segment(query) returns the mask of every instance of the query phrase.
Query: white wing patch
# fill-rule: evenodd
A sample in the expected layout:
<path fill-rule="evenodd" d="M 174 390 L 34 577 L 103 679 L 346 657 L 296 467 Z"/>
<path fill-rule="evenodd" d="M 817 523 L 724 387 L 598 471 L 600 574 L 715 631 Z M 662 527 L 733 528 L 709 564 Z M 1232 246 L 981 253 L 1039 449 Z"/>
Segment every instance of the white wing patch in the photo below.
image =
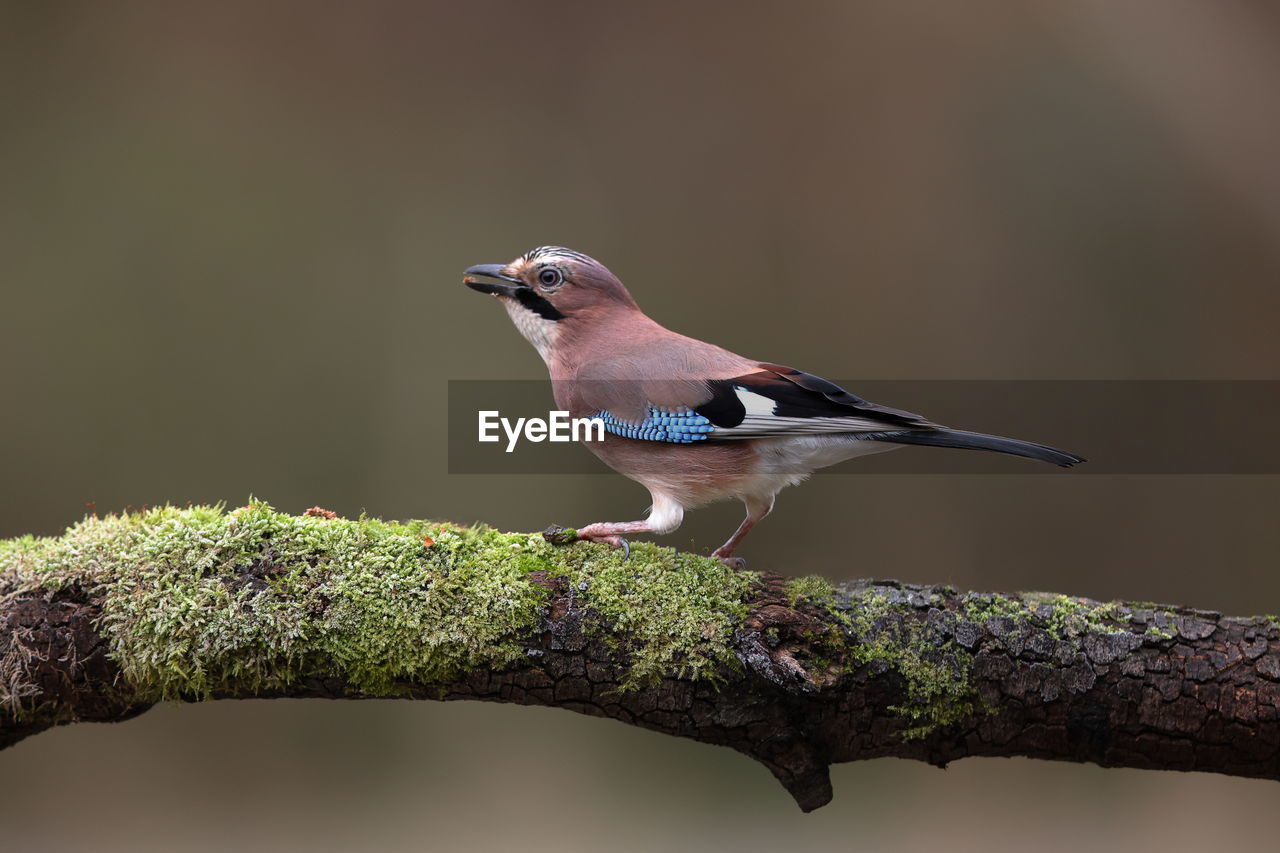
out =
<path fill-rule="evenodd" d="M 741 424 L 731 428 L 717 426 L 711 436 L 717 439 L 750 438 L 768 436 L 872 432 L 892 431 L 894 427 L 882 421 L 855 415 L 834 417 L 780 417 L 773 414 L 777 404 L 775 400 L 742 387 L 734 387 L 736 395 L 745 408 L 746 414 Z"/>

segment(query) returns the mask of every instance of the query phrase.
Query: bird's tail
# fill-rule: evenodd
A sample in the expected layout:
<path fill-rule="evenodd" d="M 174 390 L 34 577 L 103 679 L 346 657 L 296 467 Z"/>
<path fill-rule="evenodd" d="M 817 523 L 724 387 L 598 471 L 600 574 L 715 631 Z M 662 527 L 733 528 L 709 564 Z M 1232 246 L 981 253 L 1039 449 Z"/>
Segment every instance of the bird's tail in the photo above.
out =
<path fill-rule="evenodd" d="M 1047 462 L 1064 467 L 1086 461 L 1083 457 L 1048 446 L 1015 439 L 945 428 L 886 431 L 872 434 L 863 434 L 858 437 L 892 443 L 953 448 L 983 450 L 1020 456 Z"/>

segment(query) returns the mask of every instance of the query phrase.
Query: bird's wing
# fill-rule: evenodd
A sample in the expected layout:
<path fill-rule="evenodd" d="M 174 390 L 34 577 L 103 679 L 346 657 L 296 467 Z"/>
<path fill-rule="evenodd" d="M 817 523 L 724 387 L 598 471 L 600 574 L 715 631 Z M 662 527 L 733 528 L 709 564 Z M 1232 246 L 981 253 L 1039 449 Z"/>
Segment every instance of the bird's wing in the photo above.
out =
<path fill-rule="evenodd" d="M 712 399 L 694 409 L 715 427 L 712 438 L 729 439 L 806 434 L 865 433 L 937 427 L 920 415 L 869 402 L 820 377 L 785 366 L 762 363 L 758 371 L 725 380 L 714 380 L 708 383 L 713 392 Z"/>
<path fill-rule="evenodd" d="M 922 416 L 868 402 L 819 377 L 784 366 L 751 362 L 752 370 L 725 378 L 697 378 L 626 380 L 616 363 L 582 374 L 572 388 L 574 414 L 601 418 L 607 432 L 629 438 L 680 443 L 808 434 L 867 433 L 937 427 Z"/>

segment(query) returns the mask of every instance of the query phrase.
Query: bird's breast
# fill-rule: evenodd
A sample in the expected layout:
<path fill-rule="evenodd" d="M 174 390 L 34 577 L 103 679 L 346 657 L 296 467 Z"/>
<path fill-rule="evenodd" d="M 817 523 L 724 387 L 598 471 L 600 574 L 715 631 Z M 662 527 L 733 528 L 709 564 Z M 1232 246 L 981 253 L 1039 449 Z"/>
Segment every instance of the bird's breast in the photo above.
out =
<path fill-rule="evenodd" d="M 614 470 L 644 485 L 652 491 L 669 495 L 685 506 L 694 506 L 761 493 L 759 482 L 762 471 L 760 455 L 754 441 L 717 442 L 681 444 L 635 440 L 607 434 L 604 441 L 586 443 L 587 447 Z M 778 490 L 765 488 L 764 492 L 771 494 Z"/>

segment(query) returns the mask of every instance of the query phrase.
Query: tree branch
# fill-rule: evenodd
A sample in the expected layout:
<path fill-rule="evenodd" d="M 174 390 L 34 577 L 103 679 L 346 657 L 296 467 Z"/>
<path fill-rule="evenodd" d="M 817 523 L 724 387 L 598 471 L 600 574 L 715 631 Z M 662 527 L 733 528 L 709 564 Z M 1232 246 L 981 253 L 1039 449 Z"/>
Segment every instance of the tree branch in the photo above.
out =
<path fill-rule="evenodd" d="M 1065 596 L 962 593 L 945 587 L 854 580 L 834 588 L 820 579 L 734 573 L 714 561 L 641 543 L 630 560 L 594 544 L 553 547 L 535 536 L 428 523 L 338 519 L 320 510 L 292 517 L 255 504 L 232 512 L 200 507 L 87 519 L 59 538 L 0 541 L 0 747 L 64 722 L 128 720 L 159 701 L 261 696 L 474 699 L 554 706 L 736 749 L 765 764 L 806 811 L 830 801 L 829 764 L 889 755 L 943 764 L 971 755 L 1028 757 L 1280 779 L 1280 628 L 1275 621 L 1146 604 L 1104 604 Z"/>

